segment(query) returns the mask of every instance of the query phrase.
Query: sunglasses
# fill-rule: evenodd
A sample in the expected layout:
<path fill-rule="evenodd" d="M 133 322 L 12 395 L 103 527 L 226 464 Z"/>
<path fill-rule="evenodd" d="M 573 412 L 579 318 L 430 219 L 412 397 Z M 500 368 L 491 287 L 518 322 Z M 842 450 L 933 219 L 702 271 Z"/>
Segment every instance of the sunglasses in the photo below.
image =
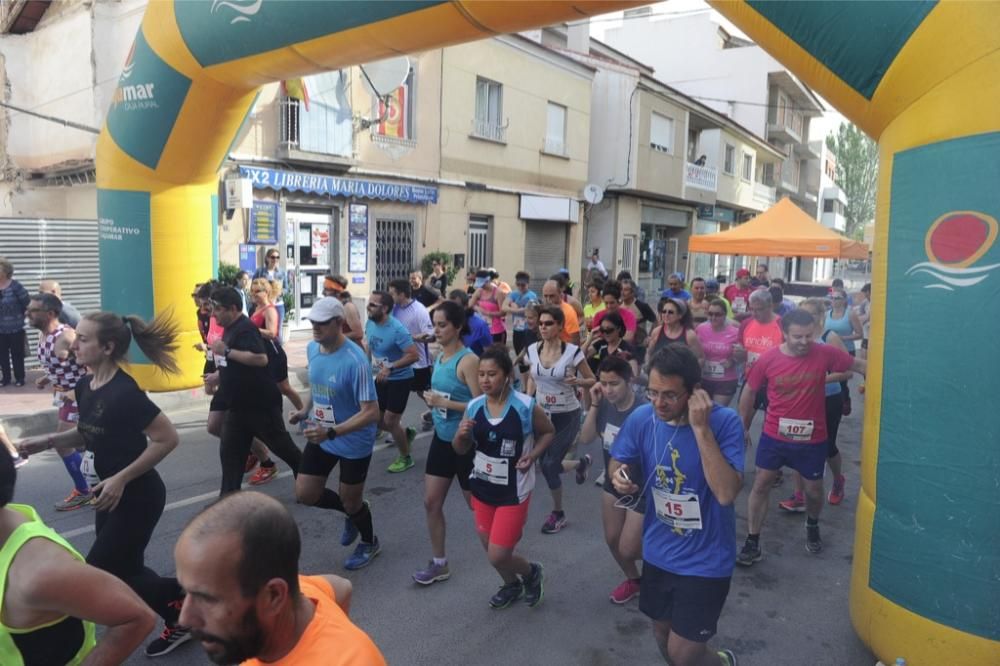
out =
<path fill-rule="evenodd" d="M 661 310 L 661 314 L 666 315 L 676 315 L 679 313 L 675 310 L 670 310 L 666 309 L 662 311 Z"/>
<path fill-rule="evenodd" d="M 553 326 L 557 323 L 553 320 L 539 320 L 538 323 L 539 326 L 543 326 L 547 327 L 549 326 Z"/>
<path fill-rule="evenodd" d="M 270 259 L 277 259 L 281 256 L 280 255 L 274 254 L 270 255 L 267 255 L 267 258 Z"/>
<path fill-rule="evenodd" d="M 600 332 L 606 334 L 611 334 L 617 331 L 617 329 L 612 327 L 613 328 L 600 327 Z"/>

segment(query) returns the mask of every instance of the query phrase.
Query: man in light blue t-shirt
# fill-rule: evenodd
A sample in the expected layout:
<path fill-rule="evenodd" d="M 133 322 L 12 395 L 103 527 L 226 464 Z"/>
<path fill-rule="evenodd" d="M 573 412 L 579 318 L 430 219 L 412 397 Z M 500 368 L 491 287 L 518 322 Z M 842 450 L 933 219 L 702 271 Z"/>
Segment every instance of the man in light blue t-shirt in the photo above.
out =
<path fill-rule="evenodd" d="M 529 305 L 539 303 L 540 299 L 536 293 L 528 288 L 531 277 L 527 272 L 521 271 L 516 273 L 515 278 L 516 289 L 509 294 L 503 304 L 503 310 L 511 314 L 513 327 L 513 342 L 515 354 L 519 354 L 528 344 L 527 326 L 525 310 Z"/>
<path fill-rule="evenodd" d="M 374 374 L 380 414 L 379 429 L 389 432 L 399 452 L 394 462 L 388 466 L 388 471 L 394 473 L 403 472 L 414 466 L 410 451 L 411 442 L 416 433 L 412 430 L 403 430 L 401 419 L 406 407 L 414 374 L 413 365 L 419 359 L 419 351 L 410 333 L 404 325 L 391 314 L 394 303 L 389 293 L 382 291 L 373 291 L 367 306 L 368 320 L 365 327 L 365 336 Z"/>
<path fill-rule="evenodd" d="M 714 635 L 728 593 L 736 554 L 734 502 L 742 486 L 745 442 L 743 424 L 734 410 L 714 404 L 700 385 L 701 371 L 697 357 L 685 346 L 669 345 L 652 356 L 647 394 L 650 404 L 637 408 L 621 427 L 612 446 L 608 472 L 615 490 L 620 494 L 646 498 L 643 537 L 643 567 L 640 585 L 640 610 L 653 620 L 654 635 L 665 659 L 670 663 L 736 665 L 732 651 L 711 652 L 705 643 Z"/>
<path fill-rule="evenodd" d="M 379 543 L 374 534 L 372 516 L 367 503 L 363 501 L 363 492 L 374 445 L 378 412 L 377 395 L 369 361 L 359 346 L 343 334 L 344 308 L 336 297 L 324 297 L 314 303 L 308 316 L 312 323 L 313 337 L 307 348 L 310 394 L 304 409 L 291 415 L 291 423 L 305 422 L 304 434 L 308 442 L 303 453 L 295 488 L 297 501 L 310 506 L 341 511 L 347 515 L 340 543 L 349 547 L 360 534 L 361 540 L 344 567 L 350 570 L 366 567 L 379 552 Z M 340 466 L 339 493 L 325 487 L 328 477 L 338 462 Z"/>

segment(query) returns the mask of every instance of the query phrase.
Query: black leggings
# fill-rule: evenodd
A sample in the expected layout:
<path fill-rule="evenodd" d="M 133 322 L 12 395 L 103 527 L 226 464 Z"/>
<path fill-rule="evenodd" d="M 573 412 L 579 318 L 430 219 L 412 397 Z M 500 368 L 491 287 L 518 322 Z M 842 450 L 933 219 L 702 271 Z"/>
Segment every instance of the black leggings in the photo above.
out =
<path fill-rule="evenodd" d="M 226 412 L 223 422 L 220 444 L 220 458 L 222 469 L 221 495 L 240 490 L 243 479 L 245 463 L 254 437 L 260 439 L 268 448 L 291 468 L 293 474 L 297 476 L 302 458 L 301 450 L 296 446 L 284 425 L 281 407 L 274 408 L 255 411 L 235 411 L 231 409 Z"/>
<path fill-rule="evenodd" d="M 162 577 L 144 565 L 144 553 L 165 506 L 166 488 L 157 472 L 153 470 L 127 484 L 117 507 L 112 511 L 97 511 L 95 521 L 96 538 L 86 558 L 87 563 L 118 577 L 131 587 L 143 601 L 167 622 L 173 625 L 179 617 L 180 605 L 175 603 L 182 599 L 183 594 L 176 578 Z"/>
<path fill-rule="evenodd" d="M 2 370 L 2 380 L 7 383 L 11 382 L 11 369 L 13 365 L 13 380 L 18 381 L 25 381 L 25 330 L 12 333 L 0 333 L 0 370 Z"/>
<path fill-rule="evenodd" d="M 836 442 L 840 424 L 843 414 L 843 408 L 844 398 L 842 393 L 835 394 L 825 397 L 825 408 L 827 428 L 827 458 L 834 458 L 839 452 Z"/>

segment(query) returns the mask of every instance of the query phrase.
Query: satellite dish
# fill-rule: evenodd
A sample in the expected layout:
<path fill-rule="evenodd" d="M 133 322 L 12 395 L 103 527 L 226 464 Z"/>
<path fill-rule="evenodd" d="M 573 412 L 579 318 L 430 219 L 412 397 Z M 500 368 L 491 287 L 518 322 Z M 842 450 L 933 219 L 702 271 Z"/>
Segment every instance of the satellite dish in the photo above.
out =
<path fill-rule="evenodd" d="M 410 70 L 410 62 L 407 56 L 400 56 L 361 65 L 361 69 L 366 86 L 378 97 L 383 97 L 390 94 L 405 82 Z"/>
<path fill-rule="evenodd" d="M 585 201 L 591 205 L 595 205 L 599 203 L 603 200 L 604 190 L 598 185 L 592 183 L 587 185 L 583 188 L 582 195 Z"/>

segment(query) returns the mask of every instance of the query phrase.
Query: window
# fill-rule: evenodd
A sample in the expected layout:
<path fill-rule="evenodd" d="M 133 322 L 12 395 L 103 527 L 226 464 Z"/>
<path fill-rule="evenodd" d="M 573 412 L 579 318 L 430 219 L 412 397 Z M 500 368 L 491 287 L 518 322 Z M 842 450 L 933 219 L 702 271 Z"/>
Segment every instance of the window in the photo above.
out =
<path fill-rule="evenodd" d="M 662 152 L 673 153 L 674 120 L 670 118 L 655 112 L 651 112 L 650 137 L 650 146 L 654 149 Z"/>
<path fill-rule="evenodd" d="M 825 199 L 823 205 L 823 213 L 830 213 L 834 212 L 835 205 L 835 200 L 831 199 Z"/>
<path fill-rule="evenodd" d="M 478 269 L 491 266 L 493 262 L 492 255 L 492 249 L 490 229 L 491 225 L 491 218 L 486 216 L 475 216 L 470 216 L 468 233 L 469 241 L 469 256 L 468 267 Z"/>
<path fill-rule="evenodd" d="M 728 174 L 735 174 L 735 147 L 729 144 L 725 144 L 724 172 Z"/>
<path fill-rule="evenodd" d="M 688 130 L 688 148 L 687 161 L 690 163 L 695 163 L 699 156 L 698 149 L 698 136 L 699 134 L 697 130 Z"/>
<path fill-rule="evenodd" d="M 567 107 L 551 102 L 547 103 L 547 112 L 546 133 L 544 147 L 544 152 L 556 155 L 566 155 L 566 131 Z"/>
<path fill-rule="evenodd" d="M 627 234 L 623 236 L 622 253 L 622 270 L 626 270 L 632 272 L 635 268 L 635 247 L 637 239 L 634 234 Z"/>
<path fill-rule="evenodd" d="M 742 169 L 741 176 L 744 181 L 752 181 L 753 175 L 753 155 L 744 152 L 742 155 Z"/>
<path fill-rule="evenodd" d="M 502 116 L 502 84 L 477 76 L 476 87 L 475 115 L 473 135 L 499 142 L 505 142 L 505 128 Z"/>

